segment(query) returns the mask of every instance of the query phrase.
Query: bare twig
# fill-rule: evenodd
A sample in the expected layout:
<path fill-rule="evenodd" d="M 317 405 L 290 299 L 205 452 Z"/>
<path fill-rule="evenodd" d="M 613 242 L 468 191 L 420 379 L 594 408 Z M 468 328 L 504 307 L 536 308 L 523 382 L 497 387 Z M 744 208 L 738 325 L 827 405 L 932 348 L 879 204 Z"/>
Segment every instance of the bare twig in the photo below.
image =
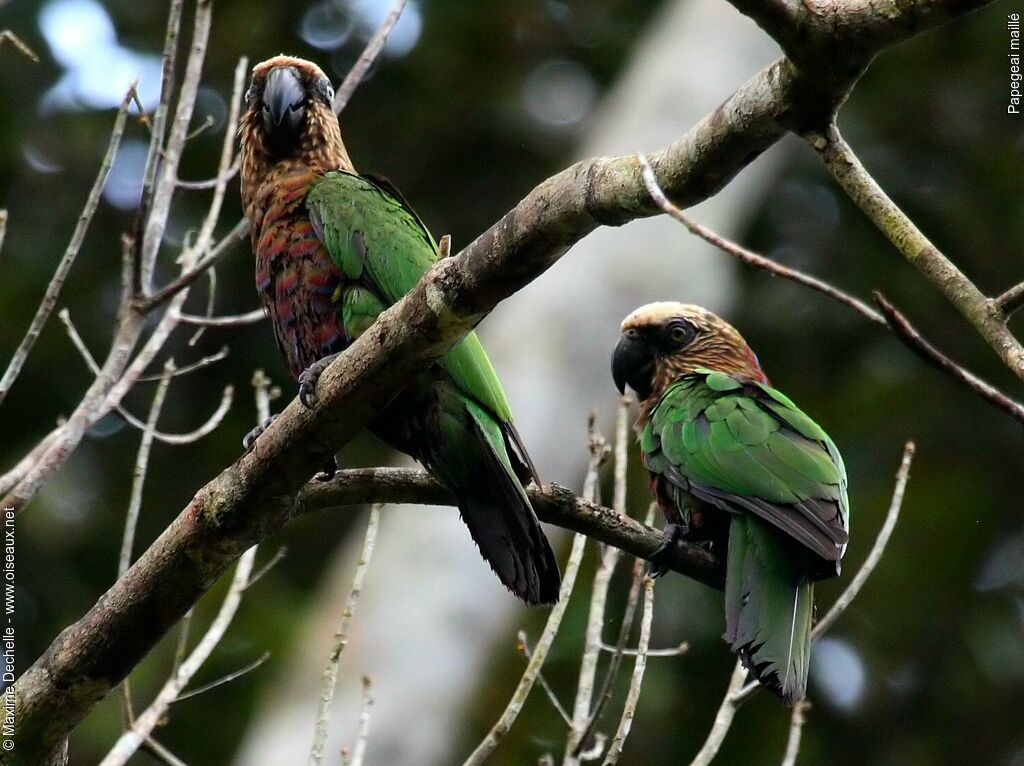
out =
<path fill-rule="evenodd" d="M 1016 312 L 1024 306 L 1024 282 L 1010 288 L 994 299 L 994 308 L 1003 319 L 1005 321 L 1009 320 Z M 2 242 L 2 237 L 0 237 L 0 242 Z"/>
<path fill-rule="evenodd" d="M 5 29 L 0 32 L 0 47 L 2 47 L 4 42 L 9 42 L 21 53 L 35 63 L 40 63 L 39 56 L 10 29 Z"/>
<path fill-rule="evenodd" d="M 252 570 L 257 548 L 254 546 L 240 558 L 229 590 L 213 623 L 189 656 L 165 684 L 154 701 L 135 721 L 132 727 L 122 735 L 106 757 L 101 761 L 100 766 L 124 766 L 167 713 L 169 707 L 184 689 L 209 656 L 220 641 L 233 619 Z"/>
<path fill-rule="evenodd" d="M 640 153 L 636 154 L 641 167 L 644 183 L 653 200 L 663 211 L 682 224 L 692 233 L 724 252 L 750 265 L 813 289 L 853 309 L 869 320 L 877 324 L 885 325 L 885 318 L 864 302 L 817 278 L 781 264 L 745 248 L 722 237 L 706 227 L 694 221 L 677 206 L 670 201 L 660 186 L 646 157 Z"/>
<path fill-rule="evenodd" d="M 21 370 L 43 327 L 53 310 L 72 266 L 80 250 L 99 202 L 123 135 L 131 96 L 136 87 L 137 81 L 131 85 L 118 110 L 107 149 L 94 182 L 67 247 L 44 294 L 41 302 L 25 335 L 19 344 L 0 382 L 0 403 L 4 399 Z"/>
<path fill-rule="evenodd" d="M 585 548 L 586 536 L 578 533 L 574 536 L 569 558 L 564 570 L 558 600 L 551 610 L 541 635 L 534 648 L 533 654 L 506 708 L 485 738 L 466 759 L 463 766 L 478 766 L 485 762 L 508 732 L 522 708 L 534 684 L 561 623 L 564 613 L 572 594 L 576 578 Z M 608 453 L 607 445 L 594 428 L 594 416 L 591 415 L 589 427 L 591 458 L 583 489 L 584 496 L 593 500 L 597 495 L 599 468 Z"/>
<path fill-rule="evenodd" d="M 168 749 L 152 737 L 148 737 L 144 742 L 140 748 L 152 755 L 166 766 L 187 766 L 184 762 L 175 755 Z"/>
<path fill-rule="evenodd" d="M 642 154 L 637 154 L 644 180 L 653 199 L 668 214 L 685 225 L 690 231 L 721 250 L 751 265 L 815 290 L 853 309 L 872 322 L 888 327 L 912 350 L 930 364 L 949 375 L 973 392 L 1018 420 L 1024 422 L 1024 406 L 996 389 L 973 373 L 960 366 L 925 341 L 918 331 L 876 291 L 873 296 L 884 312 L 879 313 L 860 300 L 819 279 L 783 265 L 731 242 L 691 219 L 668 199 L 658 184 L 650 165 Z M 1020 300 L 1024 301 L 1024 289 Z"/>
<path fill-rule="evenodd" d="M 0 250 L 1 252 L 4 241 L 8 219 L 8 211 L 5 209 L 0 209 Z"/>
<path fill-rule="evenodd" d="M 609 588 L 619 557 L 619 549 L 612 546 L 607 546 L 601 551 L 600 560 L 594 576 L 577 688 L 562 766 L 578 766 L 580 752 L 585 743 L 585 736 L 591 719 L 591 710 Z M 622 396 L 617 409 L 614 457 L 613 510 L 625 516 L 626 472 L 626 461 L 629 433 L 628 411 L 630 400 Z"/>
<path fill-rule="evenodd" d="M 198 90 L 209 37 L 212 18 L 212 0 L 196 0 L 191 44 L 175 112 L 166 143 L 160 151 L 160 157 L 152 189 L 152 205 L 146 211 L 144 229 L 139 244 L 139 278 L 142 293 L 148 294 L 151 289 L 153 271 L 168 217 L 177 178 L 177 171 L 186 141 Z M 215 202 L 210 206 L 219 208 L 219 203 Z M 230 136 L 232 132 L 229 126 L 226 131 Z"/>
<path fill-rule="evenodd" d="M 321 679 L 321 689 L 312 747 L 308 761 L 311 766 L 317 766 L 323 761 L 323 752 L 327 737 L 327 727 L 330 717 L 330 709 L 336 687 L 341 655 L 347 645 L 349 627 L 362 591 L 364 581 L 374 550 L 379 526 L 381 506 L 376 504 L 371 507 L 363 542 L 354 575 L 347 603 L 334 636 L 332 648 Z"/>
<path fill-rule="evenodd" d="M 648 649 L 647 654 L 647 658 L 666 657 L 675 657 L 686 653 L 689 649 L 689 643 L 685 641 L 673 647 L 661 649 Z M 601 649 L 609 653 L 619 651 L 618 647 L 603 643 Z M 637 652 L 636 649 L 624 648 L 621 653 L 627 656 L 636 656 Z"/>
<path fill-rule="evenodd" d="M 213 354 L 204 356 L 195 361 L 177 368 L 173 372 L 172 377 L 177 378 L 205 368 L 227 357 L 229 353 L 229 347 L 225 345 L 218 351 Z M 159 381 L 163 375 L 148 374 L 138 376 L 138 382 L 150 382 Z"/>
<path fill-rule="evenodd" d="M 187 699 L 197 696 L 235 680 L 255 670 L 265 663 L 271 656 L 270 652 L 266 652 L 255 660 L 236 670 L 220 678 L 189 691 L 178 695 L 172 703 L 180 702 Z M 246 588 L 252 584 L 252 579 L 247 583 Z"/>
<path fill-rule="evenodd" d="M 865 561 L 844 591 L 824 616 L 818 622 L 812 632 L 812 640 L 818 639 L 827 631 L 854 600 L 879 562 L 898 520 L 915 450 L 915 442 L 907 441 L 896 476 L 896 481 L 886 518 Z"/>
<path fill-rule="evenodd" d="M 646 567 L 646 560 L 635 556 L 632 568 L 632 578 L 620 627 L 619 635 L 615 646 L 611 648 L 611 657 L 605 672 L 595 705 L 574 753 L 583 761 L 582 749 L 591 737 L 597 738 L 596 729 L 603 713 L 613 695 L 613 684 L 618 674 L 622 659 L 626 654 L 626 644 L 633 627 L 636 608 Z M 648 527 L 652 524 L 657 506 L 655 503 L 650 503 L 644 524 Z M 630 653 L 637 656 L 639 649 Z M 621 500 L 624 506 L 625 500 L 624 494 Z M 600 648 L 605 648 L 602 641 Z M 623 485 L 626 479 L 622 476 Z"/>
<path fill-rule="evenodd" d="M 625 740 L 629 733 L 639 699 L 646 666 L 653 614 L 654 586 L 655 580 L 647 575 L 643 582 L 644 597 L 640 632 L 635 663 L 621 718 L 616 733 L 612 739 L 602 766 L 613 766 L 618 762 Z"/>
<path fill-rule="evenodd" d="M 1024 382 L 1024 348 L 1008 329 L 1000 317 L 993 314 L 990 301 L 959 268 L 930 241 L 884 191 L 865 168 L 833 124 L 824 132 L 809 132 L 805 138 L 818 153 L 839 184 L 851 199 L 882 232 L 909 262 L 917 268 L 963 315 L 1016 376 Z"/>
<path fill-rule="evenodd" d="M 152 434 L 158 442 L 175 445 L 192 444 L 212 432 L 220 425 L 230 408 L 233 401 L 233 386 L 227 385 L 224 390 L 220 403 L 208 420 L 192 431 L 179 434 L 175 434 L 153 429 Z M 101 370 L 79 334 L 71 319 L 67 309 L 63 309 L 57 314 L 64 325 L 73 344 L 79 351 L 90 370 L 97 376 L 101 375 Z M 224 347 L 218 354 L 203 358 L 184 368 L 171 370 L 171 378 L 202 368 L 226 356 L 228 347 Z M 128 424 L 141 431 L 146 432 L 147 428 L 146 424 L 121 405 L 117 404 L 114 409 Z M 154 380 L 153 376 L 138 376 L 137 381 L 145 381 Z M 162 380 L 167 369 L 155 380 Z"/>
<path fill-rule="evenodd" d="M 737 660 L 728 686 L 704 745 L 692 761 L 690 766 L 708 766 L 717 754 L 731 725 L 736 712 L 739 700 L 739 695 L 747 676 L 747 672 L 741 661 Z"/>
<path fill-rule="evenodd" d="M 370 676 L 362 676 L 362 697 L 357 738 L 351 756 L 343 759 L 344 766 L 362 766 L 368 742 L 371 708 L 373 703 L 372 690 L 372 680 Z"/>
<path fill-rule="evenodd" d="M 180 314 L 179 318 L 182 323 L 194 325 L 201 327 L 236 327 L 254 324 L 267 318 L 266 312 L 262 308 L 238 315 L 215 317 L 206 317 L 188 314 Z"/>
<path fill-rule="evenodd" d="M 157 171 L 161 164 L 171 97 L 174 89 L 176 62 L 183 7 L 183 0 L 170 0 L 162 58 L 162 70 L 160 98 L 152 117 L 149 148 L 143 178 L 143 187 L 133 233 L 130 238 L 131 242 L 131 297 L 140 297 L 143 291 L 141 259 L 143 244 L 149 215 L 152 208 L 157 179 Z"/>
<path fill-rule="evenodd" d="M 179 277 L 155 291 L 147 297 L 137 300 L 139 311 L 148 312 L 165 302 L 193 283 L 215 264 L 248 234 L 250 226 L 248 220 L 242 219 L 215 245 L 210 248 L 206 255 L 193 266 L 184 271 Z"/>
<path fill-rule="evenodd" d="M 395 0 L 389 12 L 365 47 L 359 58 L 335 93 L 334 111 L 337 115 L 345 108 L 352 95 L 382 51 L 389 35 L 397 22 L 406 4 L 406 0 Z"/>
<path fill-rule="evenodd" d="M 180 178 L 176 180 L 176 187 L 189 190 L 205 190 L 214 188 L 220 184 L 228 182 L 237 175 L 240 168 L 240 158 L 237 156 L 228 169 L 226 173 L 220 173 L 212 178 L 203 180 L 184 180 Z M 229 132 L 233 131 L 235 122 L 230 120 L 227 124 L 227 129 Z"/>
<path fill-rule="evenodd" d="M 799 700 L 794 704 L 791 714 L 789 733 L 786 748 L 781 766 L 795 766 L 799 752 L 802 732 L 806 719 L 806 711 L 811 705 L 805 700 Z"/>
<path fill-rule="evenodd" d="M 880 292 L 876 291 L 874 297 L 890 327 L 899 339 L 912 351 L 931 366 L 946 374 L 989 403 L 1012 417 L 1019 422 L 1024 423 L 1024 404 L 1011 398 L 954 361 L 940 351 L 925 339 L 903 314 L 896 309 Z"/>
<path fill-rule="evenodd" d="M 567 726 L 571 726 L 571 719 L 568 713 L 563 706 L 542 672 L 538 672 L 537 679 L 552 705 L 560 715 Z M 531 660 L 532 654 L 529 646 L 526 632 L 520 629 L 517 634 L 516 648 L 523 654 L 527 661 Z"/>

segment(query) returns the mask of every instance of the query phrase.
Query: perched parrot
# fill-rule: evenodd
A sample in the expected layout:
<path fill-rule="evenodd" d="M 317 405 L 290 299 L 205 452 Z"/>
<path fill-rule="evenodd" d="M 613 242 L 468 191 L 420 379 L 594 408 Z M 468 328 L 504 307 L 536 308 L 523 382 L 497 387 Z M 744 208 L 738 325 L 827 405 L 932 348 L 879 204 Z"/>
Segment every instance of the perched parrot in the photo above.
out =
<path fill-rule="evenodd" d="M 334 90 L 319 67 L 302 59 L 279 56 L 255 65 L 241 126 L 241 192 L 255 256 L 257 289 L 292 375 L 300 382 L 300 398 L 308 405 L 325 362 L 344 349 L 373 323 L 378 314 L 409 291 L 438 258 L 437 245 L 418 217 L 386 180 L 357 175 L 347 153 L 333 107 Z M 556 561 L 522 484 L 537 475 L 517 432 L 503 389 L 476 335 L 472 333 L 427 371 L 416 376 L 370 426 L 372 432 L 388 444 L 416 458 L 456 495 L 462 517 L 482 554 L 503 584 L 529 604 L 556 602 L 561 581 Z"/>
<path fill-rule="evenodd" d="M 815 580 L 838 575 L 848 539 L 849 509 L 845 466 L 833 440 L 786 396 L 771 386 L 754 353 L 736 330 L 718 316 L 698 306 L 661 301 L 641 307 L 625 318 L 612 359 L 613 380 L 620 392 L 631 386 L 640 400 L 636 429 L 654 495 L 667 520 L 664 543 L 652 559 L 654 576 L 666 571 L 660 560 L 680 538 L 698 543 L 725 557 L 725 640 L 759 682 L 791 705 L 806 695 Z"/>

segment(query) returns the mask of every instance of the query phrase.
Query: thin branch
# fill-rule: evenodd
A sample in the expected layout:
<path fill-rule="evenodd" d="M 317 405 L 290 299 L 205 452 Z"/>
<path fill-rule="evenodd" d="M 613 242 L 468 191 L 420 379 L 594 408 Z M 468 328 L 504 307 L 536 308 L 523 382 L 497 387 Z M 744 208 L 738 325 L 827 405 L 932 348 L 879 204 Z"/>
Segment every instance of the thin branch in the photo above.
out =
<path fill-rule="evenodd" d="M 19 344 L 0 382 L 0 402 L 3 401 L 20 372 L 42 329 L 54 308 L 69 272 L 78 255 L 97 207 L 123 136 L 131 96 L 137 86 L 137 81 L 132 83 L 118 110 L 109 142 L 98 172 L 67 247 L 44 294 L 41 302 L 25 335 Z"/>
<path fill-rule="evenodd" d="M 630 731 L 641 692 L 642 683 L 646 668 L 647 656 L 653 618 L 654 579 L 645 575 L 643 583 L 644 598 L 640 633 L 635 663 L 621 718 L 616 733 L 612 739 L 602 766 L 613 766 L 618 762 L 625 741 Z"/>
<path fill-rule="evenodd" d="M 485 762 L 508 732 L 518 716 L 539 674 L 571 598 L 576 578 L 585 549 L 587 537 L 578 533 L 574 537 L 568 561 L 565 566 L 558 600 L 551 609 L 543 631 L 534 648 L 533 654 L 506 708 L 483 740 L 466 759 L 463 766 L 479 766 Z M 591 459 L 584 483 L 583 495 L 589 499 L 596 498 L 600 465 L 608 454 L 607 446 L 594 429 L 594 418 L 591 414 L 589 427 Z"/>
<path fill-rule="evenodd" d="M 184 689 L 218 644 L 232 621 L 240 603 L 243 592 L 250 575 L 257 550 L 255 545 L 240 558 L 229 590 L 214 621 L 189 656 L 165 684 L 154 701 L 135 721 L 132 727 L 121 736 L 106 757 L 100 762 L 100 766 L 124 766 L 165 716 L 169 707 Z"/>
<path fill-rule="evenodd" d="M 915 449 L 915 443 L 909 440 L 905 445 L 900 465 L 896 474 L 896 482 L 886 517 L 870 551 L 863 564 L 844 591 L 824 616 L 818 621 L 812 632 L 812 640 L 817 640 L 830 628 L 855 599 L 880 561 L 899 517 Z"/>
<path fill-rule="evenodd" d="M 179 314 L 179 318 L 182 323 L 204 327 L 239 327 L 257 323 L 267 318 L 265 311 L 262 308 L 238 315 L 215 317 L 206 317 L 189 314 Z"/>
<path fill-rule="evenodd" d="M 1003 319 L 1005 321 L 1009 320 L 1016 312 L 1024 306 L 1024 282 L 1008 289 L 994 300 L 994 308 Z M 0 230 L 0 242 L 2 242 L 2 230 Z"/>
<path fill-rule="evenodd" d="M 635 556 L 632 567 L 632 578 L 626 601 L 616 645 L 612 649 L 612 654 L 605 672 L 597 699 L 574 753 L 583 761 L 582 749 L 592 736 L 597 739 L 596 729 L 606 707 L 611 700 L 613 692 L 613 684 L 618 675 L 622 659 L 626 654 L 626 645 L 634 623 L 636 608 L 646 567 L 646 560 Z M 654 519 L 656 504 L 650 503 L 644 525 L 650 527 Z M 623 406 L 628 402 L 624 396 Z M 605 648 L 602 640 L 600 648 Z M 625 503 L 624 495 L 620 502 Z M 637 651 L 631 653 L 636 655 Z"/>
<path fill-rule="evenodd" d="M 368 743 L 371 708 L 373 703 L 372 690 L 372 680 L 370 676 L 362 676 L 362 697 L 357 738 L 350 758 L 343 758 L 343 763 L 347 766 L 362 766 L 365 758 L 365 753 Z"/>
<path fill-rule="evenodd" d="M 123 577 L 131 563 L 131 553 L 135 543 L 135 529 L 138 524 L 138 516 L 142 506 L 142 489 L 145 485 L 145 474 L 150 462 L 150 451 L 157 428 L 157 422 L 164 407 L 164 399 L 174 371 L 174 360 L 169 358 L 164 366 L 164 372 L 153 398 L 153 403 L 142 427 L 142 436 L 138 446 L 138 453 L 135 458 L 135 467 L 132 471 L 131 494 L 128 504 L 128 510 L 125 514 L 125 529 L 121 541 L 121 554 L 118 560 L 118 578 Z M 125 722 L 130 726 L 134 723 L 135 715 L 129 679 L 125 678 L 121 685 L 123 699 Z M 61 314 L 68 313 L 66 308 Z"/>
<path fill-rule="evenodd" d="M 346 106 L 352 95 L 382 51 L 391 32 L 398 20 L 406 4 L 406 0 L 395 0 L 389 12 L 365 47 L 359 58 L 335 93 L 334 112 L 339 115 Z"/>
<path fill-rule="evenodd" d="M 609 588 L 619 557 L 619 549 L 613 546 L 607 546 L 601 551 L 599 564 L 594 575 L 585 638 L 571 723 L 567 738 L 563 766 L 578 766 L 579 754 L 585 742 L 585 734 L 592 719 L 591 710 Z M 625 515 L 626 476 L 626 460 L 629 435 L 628 411 L 630 400 L 622 396 L 617 409 L 614 454 L 613 508 L 618 514 Z"/>
<path fill-rule="evenodd" d="M 654 201 L 663 211 L 682 224 L 692 233 L 724 252 L 750 265 L 815 290 L 851 308 L 872 322 L 882 325 L 886 324 L 884 317 L 862 301 L 817 278 L 781 264 L 745 248 L 722 237 L 706 227 L 694 221 L 670 201 L 660 186 L 646 157 L 638 152 L 637 157 L 642 169 L 643 179 L 647 189 Z"/>
<path fill-rule="evenodd" d="M 40 63 L 39 56 L 10 29 L 5 29 L 0 32 L 0 48 L 5 41 L 10 43 L 21 53 L 35 63 Z"/>
<path fill-rule="evenodd" d="M 225 358 L 229 355 L 229 347 L 225 345 L 218 351 L 213 354 L 204 356 L 195 361 L 181 367 L 177 367 L 172 374 L 172 378 L 180 377 L 205 368 Z M 154 382 L 161 379 L 163 375 L 156 375 L 151 374 L 138 376 L 138 382 Z"/>
<path fill-rule="evenodd" d="M 374 551 L 379 526 L 381 507 L 378 503 L 371 507 L 362 545 L 347 602 L 334 636 L 333 645 L 321 678 L 321 688 L 313 741 L 308 763 L 312 766 L 318 766 L 322 763 L 324 747 L 327 739 L 327 727 L 330 717 L 330 710 L 336 687 L 341 656 L 347 644 L 349 627 L 361 594 L 365 577 Z"/>
<path fill-rule="evenodd" d="M 805 700 L 798 700 L 793 706 L 786 749 L 781 766 L 795 766 L 799 752 L 803 728 L 806 721 L 806 711 L 811 705 Z"/>
<path fill-rule="evenodd" d="M 897 310 L 880 292 L 876 291 L 874 295 L 875 300 L 881 308 L 890 327 L 899 339 L 913 352 L 931 366 L 946 374 L 989 403 L 1012 417 L 1019 422 L 1024 423 L 1024 404 L 1011 398 L 948 357 L 927 341 L 902 313 Z"/>
<path fill-rule="evenodd" d="M 156 426 L 174 370 L 173 359 L 168 359 L 164 368 L 164 372 L 153 398 L 147 419 L 143 426 L 143 432 L 135 464 L 129 504 L 126 517 L 117 573 L 118 578 L 123 576 L 130 566 L 132 552 L 148 466 L 150 449 L 154 438 Z"/>
<path fill-rule="evenodd" d="M 663 649 L 648 649 L 647 654 L 647 658 L 664 657 L 676 657 L 686 653 L 689 649 L 689 643 L 685 641 L 676 646 Z M 619 651 L 619 647 L 603 643 L 601 648 L 604 651 L 611 653 Z M 626 656 L 636 656 L 637 649 L 623 648 L 622 653 Z"/>
<path fill-rule="evenodd" d="M 152 755 L 166 766 L 188 766 L 164 746 L 152 737 L 148 737 L 140 748 Z"/>
<path fill-rule="evenodd" d="M 559 714 L 567 726 L 571 726 L 572 724 L 570 716 L 563 706 L 542 672 L 538 672 L 537 679 L 552 705 Z M 528 662 L 531 659 L 532 655 L 528 642 L 527 633 L 521 629 L 517 633 L 517 639 L 516 646 L 517 650 L 521 652 Z"/>
<path fill-rule="evenodd" d="M 233 403 L 234 387 L 228 384 L 225 388 L 217 408 L 203 424 L 190 432 L 175 434 L 153 429 L 152 433 L 156 440 L 166 444 L 177 445 L 191 444 L 211 433 L 220 425 Z M 80 353 L 90 370 L 97 376 L 101 375 L 101 370 L 74 325 L 67 309 L 62 309 L 57 316 L 65 326 L 69 337 Z M 186 368 L 171 370 L 170 378 L 202 368 L 226 356 L 227 346 L 220 353 L 199 360 Z M 131 426 L 143 432 L 147 431 L 146 424 L 118 403 L 113 409 Z M 152 381 L 154 376 L 139 376 L 136 381 Z M 166 370 L 157 380 L 163 380 Z"/>
<path fill-rule="evenodd" d="M 5 237 L 8 220 L 8 211 L 5 209 L 0 209 L 0 252 L 2 249 Z"/>
<path fill-rule="evenodd" d="M 751 265 L 815 290 L 853 309 L 870 321 L 892 330 L 902 342 L 931 365 L 948 374 L 973 392 L 1018 420 L 1024 422 L 1024 406 L 1001 392 L 974 374 L 954 362 L 924 340 L 917 330 L 876 291 L 873 295 L 884 311 L 879 313 L 860 300 L 819 279 L 783 265 L 731 242 L 705 227 L 693 221 L 667 198 L 659 186 L 650 165 L 642 154 L 637 154 L 644 180 L 653 199 L 665 212 L 685 225 L 690 231 L 721 250 Z"/>
<path fill-rule="evenodd" d="M 225 173 L 220 173 L 212 178 L 203 180 L 189 180 L 177 179 L 175 183 L 178 188 L 189 190 L 206 190 L 215 188 L 220 184 L 228 182 L 236 176 L 240 168 L 240 158 L 237 156 Z M 234 122 L 227 122 L 227 129 L 230 134 L 233 130 Z"/>
<path fill-rule="evenodd" d="M 716 715 L 711 729 L 701 749 L 689 766 L 708 766 L 717 754 L 726 735 L 730 728 L 738 706 L 740 692 L 747 676 L 747 672 L 741 661 L 737 660 L 725 694 Z"/>
<path fill-rule="evenodd" d="M 171 703 L 176 703 L 197 696 L 235 680 L 255 670 L 265 663 L 271 656 L 270 652 L 266 652 L 255 660 L 247 664 L 241 668 L 211 682 L 184 693 L 178 695 Z M 251 579 L 246 587 L 251 584 Z"/>
<path fill-rule="evenodd" d="M 146 210 L 144 230 L 139 243 L 139 279 L 141 283 L 141 291 L 145 294 L 150 291 L 155 263 L 168 218 L 174 190 L 176 186 L 177 171 L 186 141 L 198 90 L 209 37 L 212 18 L 212 0 L 197 0 L 194 13 L 192 39 L 184 74 L 179 92 L 177 105 L 165 146 L 160 151 L 160 158 L 153 186 L 151 207 Z M 230 135 L 232 131 L 229 126 L 226 132 Z"/>
<path fill-rule="evenodd" d="M 180 276 L 148 296 L 137 301 L 137 305 L 140 311 L 147 313 L 162 304 L 193 283 L 215 264 L 248 234 L 250 227 L 249 223 L 246 219 L 242 219 L 215 245 L 211 247 L 205 257 L 193 266 L 184 271 Z"/>
<path fill-rule="evenodd" d="M 286 546 L 281 546 L 271 557 L 250 579 L 246 586 L 247 589 L 253 586 L 278 564 L 285 556 L 287 551 Z"/>
<path fill-rule="evenodd" d="M 806 138 L 850 198 L 892 243 L 901 254 L 925 276 L 927 280 L 955 306 L 1017 377 L 1024 382 L 1024 348 L 1008 329 L 1000 317 L 993 315 L 990 301 L 963 272 L 934 245 L 884 191 L 865 168 L 833 123 L 825 133 L 809 132 Z"/>

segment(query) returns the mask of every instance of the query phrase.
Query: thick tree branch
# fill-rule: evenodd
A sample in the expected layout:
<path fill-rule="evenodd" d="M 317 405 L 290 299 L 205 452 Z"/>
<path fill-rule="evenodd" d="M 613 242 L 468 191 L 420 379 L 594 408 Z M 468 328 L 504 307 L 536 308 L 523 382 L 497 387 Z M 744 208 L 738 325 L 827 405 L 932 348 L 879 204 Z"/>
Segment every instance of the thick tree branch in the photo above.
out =
<path fill-rule="evenodd" d="M 60 741 L 150 649 L 247 548 L 281 528 L 292 517 L 295 496 L 310 476 L 310 466 L 319 466 L 390 402 L 405 380 L 446 353 L 498 303 L 540 275 L 580 239 L 599 225 L 615 225 L 659 211 L 643 184 L 638 163 L 632 156 L 581 162 L 540 184 L 507 214 L 456 256 L 441 260 L 407 296 L 385 312 L 321 377 L 317 405 L 309 411 L 294 400 L 255 446 L 196 494 L 179 516 L 81 620 L 64 631 L 20 679 L 16 689 L 19 736 L 18 761 L 32 764 L 43 749 Z M 801 70 L 783 59 L 754 76 L 715 111 L 670 147 L 649 156 L 660 185 L 678 205 L 692 205 L 715 193 L 789 129 L 826 124 L 864 67 L 837 47 L 821 71 Z M 884 23 L 896 28 L 878 46 L 904 38 L 929 24 L 912 19 L 916 5 L 903 12 L 896 9 Z M 585 522 L 573 522 L 597 529 L 595 519 L 629 527 L 622 519 L 606 517 L 600 509 L 583 507 Z M 567 503 L 548 507 L 554 517 Z M 858 3 L 862 14 L 873 15 L 871 7 Z"/>
<path fill-rule="evenodd" d="M 1024 347 L 1010 332 L 1000 316 L 992 311 L 991 302 L 957 266 L 939 251 L 881 188 L 843 139 L 835 125 L 831 125 L 824 133 L 808 133 L 807 138 L 846 193 L 904 256 L 914 266 L 956 307 L 1017 377 L 1024 382 Z"/>
<path fill-rule="evenodd" d="M 310 482 L 297 494 L 296 513 L 370 503 L 455 505 L 455 497 L 424 470 L 398 468 L 343 469 L 329 482 Z M 573 491 L 557 484 L 547 484 L 542 487 L 531 485 L 527 490 L 539 518 L 543 521 L 587 536 L 647 560 L 662 542 L 661 533 L 653 527 L 612 510 L 577 497 Z M 670 568 L 713 587 L 722 588 L 723 571 L 719 560 L 701 547 L 680 543 L 674 550 Z"/>

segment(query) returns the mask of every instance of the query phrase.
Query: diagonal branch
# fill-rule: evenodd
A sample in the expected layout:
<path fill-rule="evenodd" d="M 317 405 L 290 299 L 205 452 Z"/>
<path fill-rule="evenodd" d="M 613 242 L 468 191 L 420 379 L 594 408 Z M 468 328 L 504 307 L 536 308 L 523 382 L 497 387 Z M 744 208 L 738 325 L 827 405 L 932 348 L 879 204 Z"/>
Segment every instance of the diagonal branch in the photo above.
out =
<path fill-rule="evenodd" d="M 908 260 L 954 305 L 1018 378 L 1024 381 L 1024 346 L 1010 333 L 1001 317 L 992 312 L 990 301 L 963 272 L 930 241 L 884 191 L 865 168 L 833 124 L 825 133 L 809 133 L 806 138 L 850 198 Z"/>

